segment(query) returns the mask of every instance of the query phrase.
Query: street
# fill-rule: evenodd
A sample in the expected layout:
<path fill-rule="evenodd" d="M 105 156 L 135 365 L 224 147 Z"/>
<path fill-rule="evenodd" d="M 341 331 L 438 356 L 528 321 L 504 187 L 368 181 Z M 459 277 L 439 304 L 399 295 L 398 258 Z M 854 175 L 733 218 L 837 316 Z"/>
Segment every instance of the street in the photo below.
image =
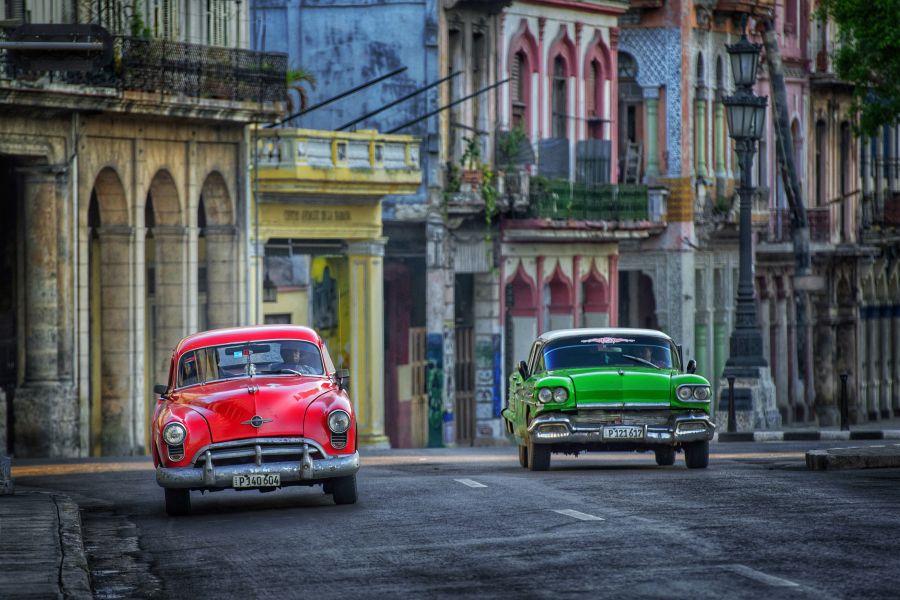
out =
<path fill-rule="evenodd" d="M 337 507 L 319 488 L 291 488 L 270 493 L 227 491 L 193 497 L 193 515 L 185 518 L 167 518 L 150 460 L 129 458 L 82 461 L 18 461 L 14 475 L 19 489 L 61 490 L 80 505 L 92 582 L 96 598 L 235 598 L 490 597 L 729 598 L 793 598 L 896 597 L 896 575 L 900 570 L 899 469 L 807 472 L 803 460 L 806 449 L 840 446 L 833 442 L 712 444 L 709 469 L 687 471 L 680 454 L 674 467 L 657 468 L 651 454 L 591 454 L 575 458 L 554 455 L 549 473 L 528 472 L 518 466 L 514 448 L 364 451 L 357 505 Z"/>

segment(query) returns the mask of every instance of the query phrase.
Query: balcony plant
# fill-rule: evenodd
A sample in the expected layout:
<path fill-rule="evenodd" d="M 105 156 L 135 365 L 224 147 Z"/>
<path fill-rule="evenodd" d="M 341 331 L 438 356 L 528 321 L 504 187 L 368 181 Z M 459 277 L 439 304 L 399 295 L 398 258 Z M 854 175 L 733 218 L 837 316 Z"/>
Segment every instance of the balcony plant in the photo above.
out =
<path fill-rule="evenodd" d="M 464 137 L 465 149 L 461 157 L 462 169 L 461 182 L 470 185 L 473 191 L 477 190 L 482 184 L 483 180 L 483 172 L 481 166 L 481 152 L 480 141 L 476 135 L 469 137 Z"/>
<path fill-rule="evenodd" d="M 308 86 L 312 90 L 316 89 L 317 81 L 315 75 L 311 72 L 301 68 L 294 68 L 288 70 L 286 74 L 286 83 L 288 91 L 286 107 L 287 115 L 292 115 L 305 109 L 309 103 L 309 97 L 304 85 Z M 298 105 L 295 106 L 294 98 L 290 91 L 296 92 L 298 101 Z"/>

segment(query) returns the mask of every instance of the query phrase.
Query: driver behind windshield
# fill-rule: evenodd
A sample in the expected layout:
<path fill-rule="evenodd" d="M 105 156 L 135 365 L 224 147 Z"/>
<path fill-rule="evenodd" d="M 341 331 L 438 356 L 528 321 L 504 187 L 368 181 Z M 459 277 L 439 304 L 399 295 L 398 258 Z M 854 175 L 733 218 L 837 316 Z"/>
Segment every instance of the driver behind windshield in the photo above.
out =
<path fill-rule="evenodd" d="M 288 370 L 307 375 L 315 375 L 322 374 L 322 362 L 317 353 L 314 349 L 301 346 L 282 346 L 280 353 L 283 362 L 273 370 Z"/>

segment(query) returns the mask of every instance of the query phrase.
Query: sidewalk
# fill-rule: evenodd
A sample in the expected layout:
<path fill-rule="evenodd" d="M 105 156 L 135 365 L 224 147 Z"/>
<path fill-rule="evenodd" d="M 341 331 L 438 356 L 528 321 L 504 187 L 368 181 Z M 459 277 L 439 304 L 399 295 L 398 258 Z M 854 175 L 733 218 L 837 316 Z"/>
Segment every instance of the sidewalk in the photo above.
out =
<path fill-rule="evenodd" d="M 793 441 L 836 441 L 859 440 L 900 440 L 900 419 L 895 418 L 875 421 L 863 424 L 851 425 L 849 431 L 841 431 L 838 425 L 823 427 L 812 426 L 805 424 L 787 425 L 777 430 L 740 431 L 733 433 L 728 433 L 723 426 L 718 428 L 713 441 L 724 442 L 770 442 Z"/>
<path fill-rule="evenodd" d="M 83 545 L 79 507 L 65 495 L 19 491 L 11 495 L 0 495 L 0 599 L 41 598 L 91 599 L 92 595 Z"/>

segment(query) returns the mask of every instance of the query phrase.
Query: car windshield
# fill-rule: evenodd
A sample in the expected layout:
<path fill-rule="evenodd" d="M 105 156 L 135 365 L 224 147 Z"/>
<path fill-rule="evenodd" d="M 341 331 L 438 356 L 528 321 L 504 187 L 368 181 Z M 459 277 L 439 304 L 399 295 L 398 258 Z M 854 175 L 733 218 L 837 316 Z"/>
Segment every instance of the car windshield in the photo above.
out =
<path fill-rule="evenodd" d="M 282 375 L 324 375 L 325 371 L 322 355 L 316 345 L 310 342 L 295 340 L 273 340 L 275 341 L 253 342 L 206 347 L 187 352 L 180 357 L 178 365 L 176 387 L 183 387 L 206 382 L 251 375 L 273 374 Z"/>
<path fill-rule="evenodd" d="M 548 370 L 617 366 L 626 366 L 665 369 L 675 368 L 680 369 L 680 359 L 676 348 L 670 341 L 664 338 L 648 336 L 622 335 L 572 337 L 554 341 L 546 346 L 544 352 L 544 367 Z"/>

